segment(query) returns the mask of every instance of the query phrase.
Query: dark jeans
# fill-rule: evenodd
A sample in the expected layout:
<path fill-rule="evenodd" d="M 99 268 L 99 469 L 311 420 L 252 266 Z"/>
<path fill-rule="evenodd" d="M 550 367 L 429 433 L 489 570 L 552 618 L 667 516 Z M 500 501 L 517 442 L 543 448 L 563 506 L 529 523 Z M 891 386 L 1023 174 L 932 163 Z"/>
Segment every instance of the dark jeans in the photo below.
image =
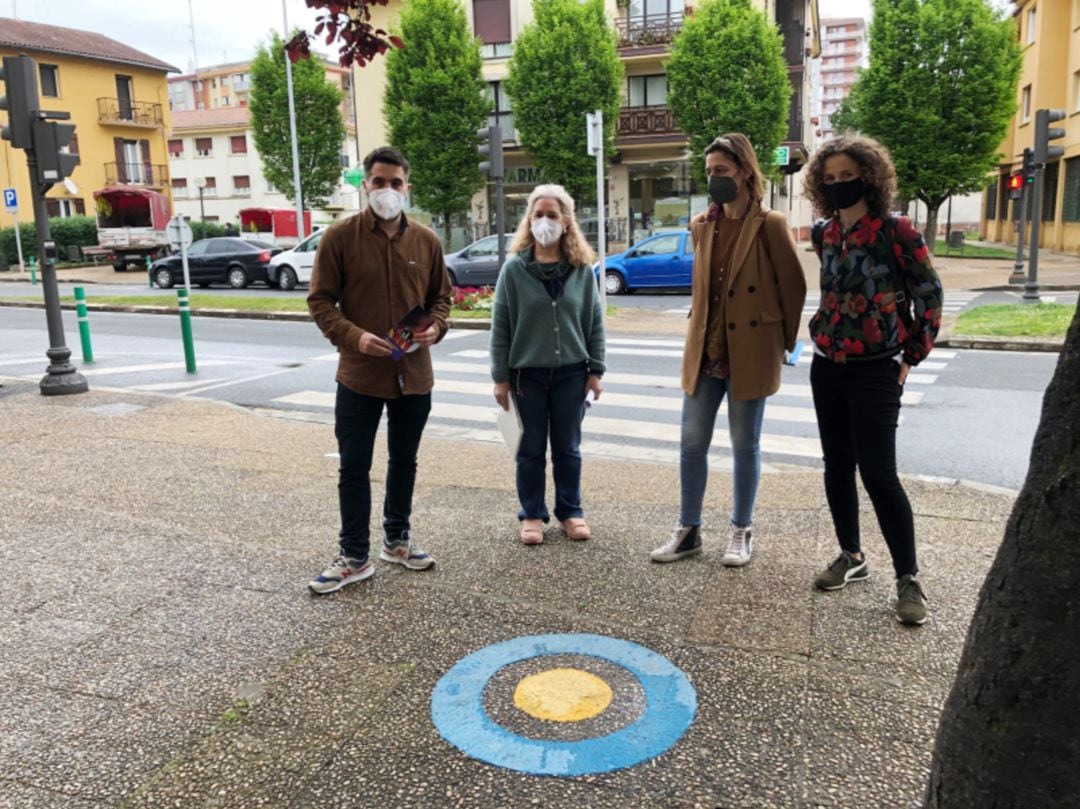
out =
<path fill-rule="evenodd" d="M 546 451 L 550 435 L 553 476 L 555 487 L 555 517 L 559 520 L 583 516 L 580 500 L 581 457 L 580 448 L 585 391 L 588 373 L 585 362 L 553 369 L 539 368 L 516 369 L 512 373 L 512 384 L 516 403 L 522 420 L 523 434 L 516 458 L 516 482 L 521 508 L 518 519 L 541 519 L 547 522 L 550 516 L 545 501 L 546 477 Z"/>
<path fill-rule="evenodd" d="M 383 526 L 387 540 L 397 539 L 409 529 L 419 444 L 431 407 L 431 394 L 405 396 L 387 400 L 357 393 L 338 383 L 335 411 L 335 429 L 340 455 L 339 482 L 339 503 L 341 518 L 340 546 L 342 555 L 364 560 L 369 554 L 371 502 L 370 472 L 376 435 L 384 405 L 388 416 L 388 461 L 383 512 Z"/>
<path fill-rule="evenodd" d="M 810 378 L 825 463 L 825 490 L 839 544 L 848 553 L 860 553 L 859 506 L 855 477 L 856 466 L 873 505 L 878 522 L 891 554 L 896 576 L 918 573 L 912 509 L 897 474 L 896 461 L 896 432 L 903 388 L 898 382 L 899 364 L 890 358 L 842 364 L 814 355 Z"/>

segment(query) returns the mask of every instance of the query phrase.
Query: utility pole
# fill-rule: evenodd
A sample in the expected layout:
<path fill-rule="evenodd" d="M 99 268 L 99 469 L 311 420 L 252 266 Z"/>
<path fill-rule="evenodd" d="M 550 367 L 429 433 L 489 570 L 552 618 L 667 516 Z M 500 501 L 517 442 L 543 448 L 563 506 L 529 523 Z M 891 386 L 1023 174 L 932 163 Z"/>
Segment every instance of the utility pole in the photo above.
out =
<path fill-rule="evenodd" d="M 297 223 L 298 242 L 303 240 L 306 236 L 304 221 L 300 171 L 292 70 L 292 60 L 287 52 L 285 58 L 286 73 L 293 174 Z M 287 21 L 286 0 L 282 0 L 283 26 L 283 38 L 286 43 L 290 39 Z"/>
<path fill-rule="evenodd" d="M 607 302 L 605 270 L 606 237 L 605 184 L 603 137 L 603 112 L 598 108 L 595 112 L 586 114 L 587 122 L 587 144 L 588 154 L 596 156 L 597 190 L 597 250 L 599 257 L 599 272 L 601 301 L 603 317 L 606 322 L 606 312 Z"/>
<path fill-rule="evenodd" d="M 489 175 L 495 182 L 496 210 L 496 224 L 498 259 L 500 271 L 505 261 L 505 246 L 504 242 L 505 220 L 504 185 L 504 164 L 502 130 L 500 126 L 493 125 L 477 130 L 477 136 L 480 142 L 478 146 L 478 154 L 483 159 L 478 165 L 481 172 Z"/>

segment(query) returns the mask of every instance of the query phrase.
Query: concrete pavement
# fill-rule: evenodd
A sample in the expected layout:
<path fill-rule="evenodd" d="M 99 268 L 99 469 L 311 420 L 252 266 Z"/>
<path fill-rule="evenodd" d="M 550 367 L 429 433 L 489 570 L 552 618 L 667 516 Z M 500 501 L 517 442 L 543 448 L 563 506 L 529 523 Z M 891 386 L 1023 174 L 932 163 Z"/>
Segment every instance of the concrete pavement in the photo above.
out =
<path fill-rule="evenodd" d="M 811 578 L 836 552 L 819 473 L 796 468 L 765 475 L 757 508 L 755 558 L 744 570 L 719 565 L 731 475 L 713 474 L 706 500 L 706 554 L 674 565 L 650 564 L 646 552 L 664 539 L 677 515 L 678 471 L 674 466 L 585 458 L 584 496 L 595 539 L 575 544 L 550 531 L 543 546 L 528 549 L 517 542 L 512 462 L 503 447 L 426 439 L 421 454 L 413 529 L 439 565 L 419 574 L 379 563 L 376 577 L 325 597 L 310 597 L 305 582 L 332 558 L 338 528 L 333 428 L 203 402 L 98 391 L 53 399 L 41 397 L 33 383 L 5 382 L 0 394 L 0 690 L 0 807 L 328 806 L 401 807 L 891 807 L 920 805 L 938 714 L 947 694 L 979 589 L 1004 530 L 1011 494 L 918 480 L 908 481 L 932 616 L 922 629 L 902 628 L 892 616 L 893 584 L 887 553 L 864 497 L 865 539 L 872 579 L 830 595 L 812 591 Z M 463 657 L 498 641 L 547 633 L 590 633 L 631 641 L 663 655 L 689 677 L 697 698 L 697 715 L 684 737 L 658 758 L 615 772 L 570 778 L 536 776 L 483 764 L 442 740 L 431 721 L 430 703 L 436 683 Z M 512 727 L 527 719 L 507 697 L 526 668 L 506 668 L 486 693 L 488 713 Z M 596 670 L 615 684 L 611 716 L 637 710 L 635 685 L 606 663 Z M 377 503 L 386 471 L 382 437 L 373 476 Z M 520 731 L 544 738 L 554 723 L 533 722 Z M 568 665 L 594 664 L 586 649 Z"/>

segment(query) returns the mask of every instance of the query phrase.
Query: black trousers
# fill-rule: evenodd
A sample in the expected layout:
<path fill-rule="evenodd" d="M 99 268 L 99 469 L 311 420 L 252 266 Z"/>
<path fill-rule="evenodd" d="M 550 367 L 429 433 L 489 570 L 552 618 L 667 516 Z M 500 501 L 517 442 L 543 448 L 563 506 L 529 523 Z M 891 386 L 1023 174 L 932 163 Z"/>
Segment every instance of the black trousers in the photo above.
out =
<path fill-rule="evenodd" d="M 376 434 L 384 406 L 388 417 L 388 461 L 383 509 L 383 526 L 386 540 L 396 540 L 409 529 L 420 439 L 431 408 L 431 394 L 409 395 L 387 400 L 357 393 L 338 383 L 335 413 L 335 429 L 340 455 L 339 482 L 339 503 L 341 518 L 340 546 L 342 554 L 357 559 L 366 559 L 369 553 L 371 504 L 370 468 L 372 463 Z"/>
<path fill-rule="evenodd" d="M 873 505 L 879 525 L 891 554 L 896 576 L 918 573 L 912 509 L 896 471 L 896 432 L 903 388 L 898 382 L 899 364 L 890 358 L 842 364 L 814 355 L 810 378 L 825 466 L 824 480 L 826 493 L 839 545 L 850 553 L 860 553 L 859 508 L 855 477 L 856 466 Z"/>

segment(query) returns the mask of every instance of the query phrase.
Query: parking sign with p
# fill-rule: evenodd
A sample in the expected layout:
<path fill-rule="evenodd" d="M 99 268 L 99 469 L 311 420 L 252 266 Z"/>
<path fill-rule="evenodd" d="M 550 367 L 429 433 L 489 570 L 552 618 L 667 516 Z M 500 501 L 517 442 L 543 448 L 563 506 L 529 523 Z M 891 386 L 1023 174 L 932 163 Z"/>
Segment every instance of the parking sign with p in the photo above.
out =
<path fill-rule="evenodd" d="M 18 202 L 16 189 L 12 188 L 5 188 L 3 191 L 3 197 L 5 210 L 12 213 L 17 212 L 18 208 Z"/>

